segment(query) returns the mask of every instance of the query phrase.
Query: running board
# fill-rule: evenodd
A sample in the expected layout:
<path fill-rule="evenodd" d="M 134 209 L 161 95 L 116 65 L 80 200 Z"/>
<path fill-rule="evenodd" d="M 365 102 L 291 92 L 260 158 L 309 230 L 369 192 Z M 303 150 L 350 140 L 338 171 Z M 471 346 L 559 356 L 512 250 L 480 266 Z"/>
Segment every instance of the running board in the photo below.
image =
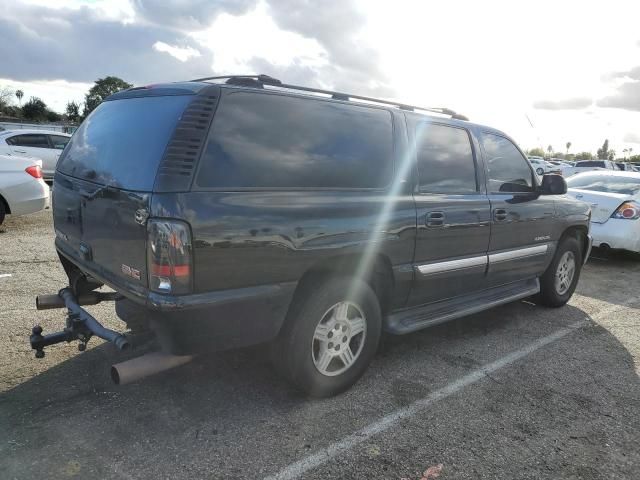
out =
<path fill-rule="evenodd" d="M 399 335 L 412 332 L 451 320 L 472 314 L 534 295 L 540 291 L 539 279 L 535 278 L 493 288 L 461 297 L 436 302 L 403 310 L 392 314 L 387 317 L 385 325 L 385 330 L 390 333 Z"/>

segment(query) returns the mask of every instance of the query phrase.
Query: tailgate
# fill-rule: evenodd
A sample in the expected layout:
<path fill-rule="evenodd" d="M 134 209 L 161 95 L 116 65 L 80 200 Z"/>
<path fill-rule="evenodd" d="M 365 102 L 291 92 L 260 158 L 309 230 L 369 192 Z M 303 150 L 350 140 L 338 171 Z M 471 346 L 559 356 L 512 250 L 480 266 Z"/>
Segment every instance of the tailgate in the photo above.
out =
<path fill-rule="evenodd" d="M 95 184 L 75 178 L 67 177 L 58 173 L 53 188 L 54 210 L 54 224 L 57 240 L 62 250 L 86 268 L 102 274 L 109 278 L 116 279 L 122 284 L 133 282 L 140 287 L 147 287 L 146 250 L 146 229 L 145 222 L 151 198 L 150 193 L 134 192 Z"/>

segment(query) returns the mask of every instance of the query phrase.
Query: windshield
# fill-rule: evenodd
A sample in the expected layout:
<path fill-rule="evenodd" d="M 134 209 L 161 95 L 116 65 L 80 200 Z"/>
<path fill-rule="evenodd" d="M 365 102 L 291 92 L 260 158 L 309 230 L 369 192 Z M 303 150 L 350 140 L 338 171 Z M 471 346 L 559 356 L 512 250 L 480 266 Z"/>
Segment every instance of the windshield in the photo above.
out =
<path fill-rule="evenodd" d="M 571 177 L 567 181 L 569 188 L 575 188 L 594 191 L 631 195 L 636 195 L 640 193 L 640 178 L 634 178 L 610 175 L 589 174 Z"/>
<path fill-rule="evenodd" d="M 168 96 L 144 97 L 103 102 L 82 124 L 72 138 L 59 163 L 58 169 L 62 173 L 96 183 L 131 190 L 152 191 L 158 165 L 175 127 L 191 96 Z"/>

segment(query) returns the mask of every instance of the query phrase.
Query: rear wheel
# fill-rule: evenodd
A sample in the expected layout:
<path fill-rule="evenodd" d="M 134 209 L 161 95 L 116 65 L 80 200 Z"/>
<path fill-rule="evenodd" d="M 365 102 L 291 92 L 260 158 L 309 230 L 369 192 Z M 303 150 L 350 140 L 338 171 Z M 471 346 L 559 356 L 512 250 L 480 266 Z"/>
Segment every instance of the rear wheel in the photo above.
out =
<path fill-rule="evenodd" d="M 292 303 L 284 326 L 278 338 L 272 344 L 272 356 L 276 369 L 305 393 L 317 397 L 332 396 L 345 390 L 355 383 L 365 371 L 377 351 L 381 330 L 381 315 L 378 299 L 369 285 L 360 280 L 338 277 L 308 284 Z"/>
<path fill-rule="evenodd" d="M 539 167 L 536 169 L 536 173 L 541 176 L 544 174 L 544 170 L 540 167 Z"/>
<path fill-rule="evenodd" d="M 574 237 L 566 237 L 559 244 L 553 260 L 547 270 L 540 279 L 541 289 L 538 299 L 542 305 L 552 307 L 559 307 L 567 303 L 573 294 L 578 282 L 582 264 L 582 254 L 578 240 Z"/>
<path fill-rule="evenodd" d="M 4 202 L 2 198 L 0 196 L 0 224 L 1 226 L 5 218 L 6 212 Z"/>

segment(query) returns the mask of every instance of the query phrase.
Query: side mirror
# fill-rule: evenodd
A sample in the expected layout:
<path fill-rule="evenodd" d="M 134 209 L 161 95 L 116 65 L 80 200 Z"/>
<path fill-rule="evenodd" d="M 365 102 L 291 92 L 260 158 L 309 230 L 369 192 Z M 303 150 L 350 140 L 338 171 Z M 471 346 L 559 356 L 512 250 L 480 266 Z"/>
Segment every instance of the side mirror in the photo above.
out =
<path fill-rule="evenodd" d="M 542 195 L 561 195 L 567 193 L 567 184 L 565 180 L 561 175 L 551 174 L 547 174 L 542 177 L 542 183 L 539 190 Z"/>

